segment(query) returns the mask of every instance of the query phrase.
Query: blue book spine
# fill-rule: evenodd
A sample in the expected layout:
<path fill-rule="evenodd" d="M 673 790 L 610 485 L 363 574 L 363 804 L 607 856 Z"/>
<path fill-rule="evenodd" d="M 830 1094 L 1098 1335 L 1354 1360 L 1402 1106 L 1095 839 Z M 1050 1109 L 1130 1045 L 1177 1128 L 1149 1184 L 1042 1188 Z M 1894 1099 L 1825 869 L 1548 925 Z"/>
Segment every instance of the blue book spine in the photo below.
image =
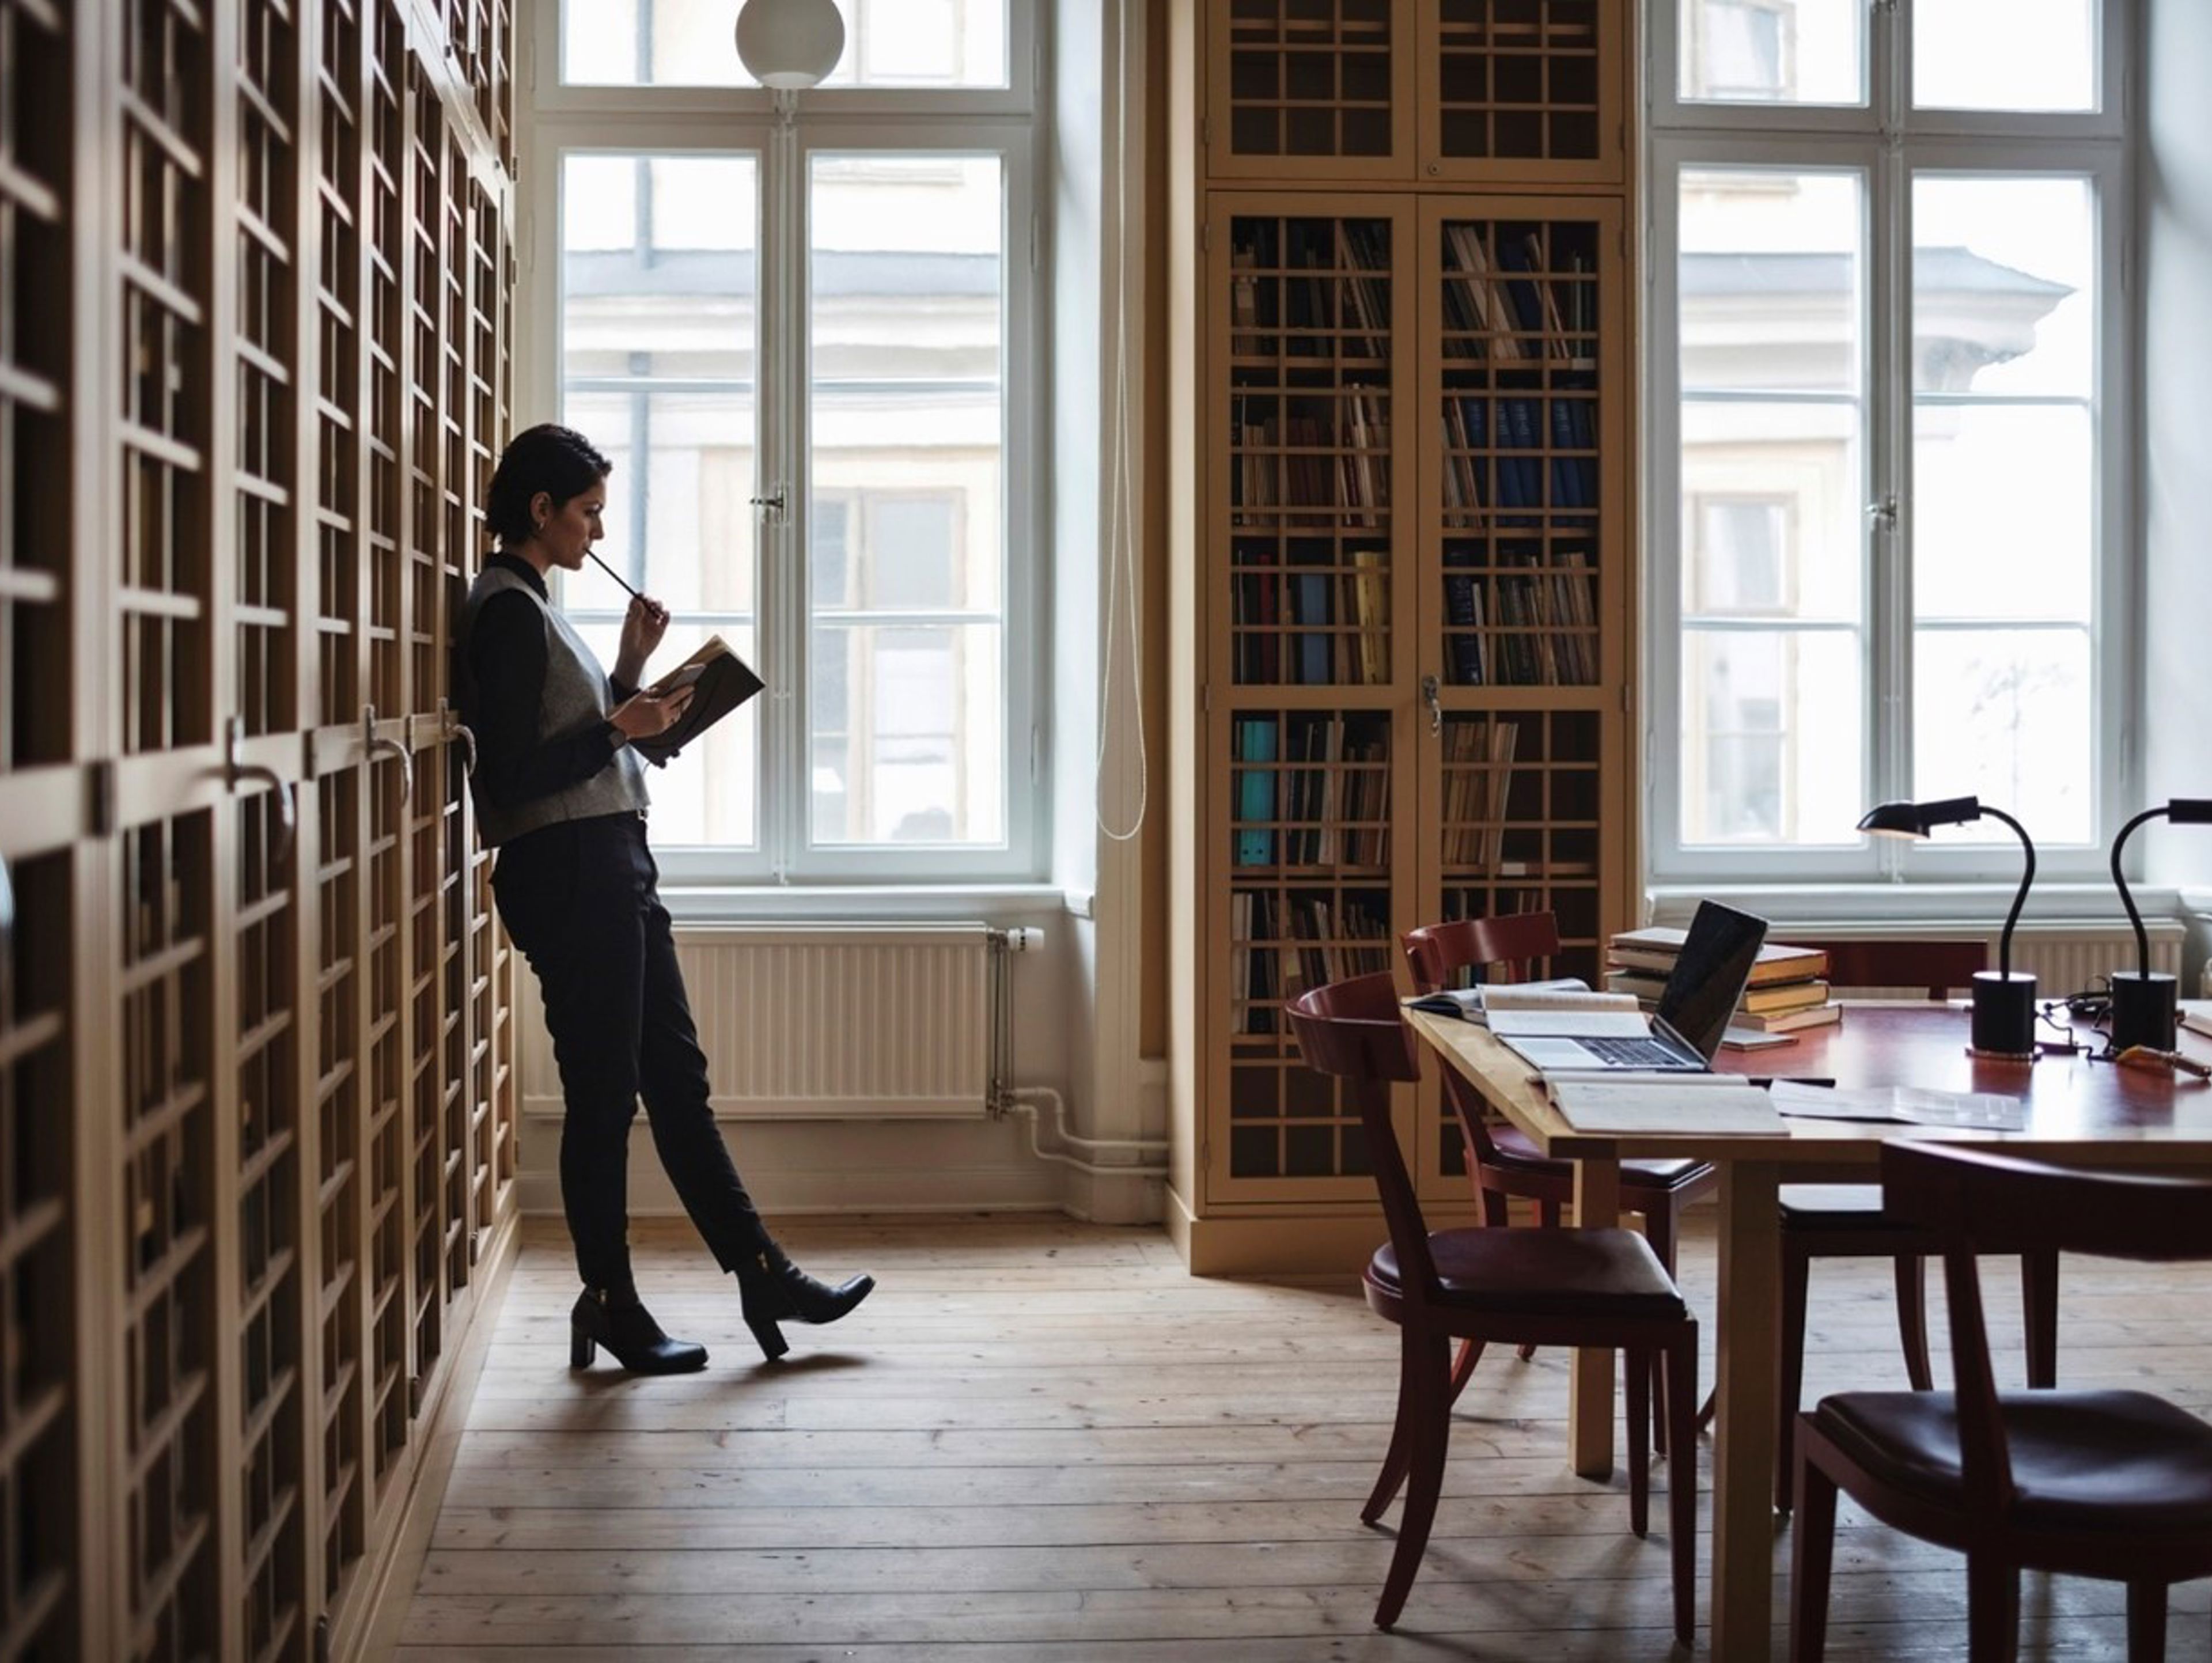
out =
<path fill-rule="evenodd" d="M 1500 446 L 1525 453 L 1501 458 L 1501 475 L 1511 476 L 1515 495 L 1508 500 L 1517 506 L 1537 507 L 1543 503 L 1543 483 L 1539 457 L 1527 453 L 1539 450 L 1535 421 L 1529 398 L 1511 398 L 1501 401 L 1500 421 L 1504 431 Z M 1523 518 L 1514 523 L 1528 524 L 1532 521 Z"/>
<path fill-rule="evenodd" d="M 1238 819 L 1249 822 L 1264 822 L 1274 820 L 1275 770 L 1272 768 L 1248 768 L 1238 772 L 1237 783 Z M 1237 723 L 1237 759 L 1248 762 L 1273 762 L 1276 753 L 1276 724 L 1271 719 L 1254 719 Z M 1242 865 L 1273 865 L 1276 832 L 1270 827 L 1261 824 L 1239 828 L 1235 864 Z"/>
<path fill-rule="evenodd" d="M 1330 622 L 1329 577 L 1322 574 L 1302 574 L 1297 580 L 1299 622 L 1307 628 L 1300 633 L 1300 683 L 1323 684 L 1332 681 L 1331 635 L 1317 626 Z"/>

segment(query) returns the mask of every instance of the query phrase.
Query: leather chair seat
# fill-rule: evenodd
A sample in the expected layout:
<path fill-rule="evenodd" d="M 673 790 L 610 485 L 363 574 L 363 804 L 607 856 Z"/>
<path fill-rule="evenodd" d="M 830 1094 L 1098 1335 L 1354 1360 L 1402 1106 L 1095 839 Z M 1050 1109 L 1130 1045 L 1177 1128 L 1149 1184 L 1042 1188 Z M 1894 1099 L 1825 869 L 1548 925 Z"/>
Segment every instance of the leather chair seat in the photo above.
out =
<path fill-rule="evenodd" d="M 1432 1232 L 1428 1239 L 1446 1303 L 1486 1312 L 1574 1318 L 1595 1317 L 1680 1320 L 1687 1314 L 1679 1290 L 1640 1232 L 1620 1229 L 1474 1229 Z M 1402 1296 L 1401 1274 L 1394 1247 L 1385 1243 L 1371 1258 L 1366 1279 L 1388 1297 Z"/>
<path fill-rule="evenodd" d="M 1879 1185 L 1831 1184 L 1790 1184 L 1780 1187 L 1780 1203 L 1784 1228 L 1793 1223 L 1822 1229 L 1850 1230 L 1903 1229 L 1883 1210 L 1883 1192 Z"/>
<path fill-rule="evenodd" d="M 2212 1529 L 2212 1425 L 2152 1394 L 2121 1390 L 2077 1392 L 2045 1390 L 1998 1393 L 2018 1500 L 2013 1519 L 2024 1530 L 2136 1533 Z M 1950 1392 L 1841 1393 L 1822 1399 L 1814 1420 L 1846 1454 L 1886 1485 L 1952 1509 L 1964 1507 L 1955 1399 Z"/>
<path fill-rule="evenodd" d="M 1648 1158 L 1622 1161 L 1620 1168 L 1624 1187 L 1646 1185 L 1671 1189 L 1700 1173 L 1706 1164 L 1697 1160 Z M 1506 1163 L 1555 1172 L 1563 1177 L 1571 1175 L 1571 1163 L 1561 1158 L 1543 1155 L 1526 1134 L 1508 1124 L 1493 1127 L 1491 1135 L 1496 1149 Z"/>

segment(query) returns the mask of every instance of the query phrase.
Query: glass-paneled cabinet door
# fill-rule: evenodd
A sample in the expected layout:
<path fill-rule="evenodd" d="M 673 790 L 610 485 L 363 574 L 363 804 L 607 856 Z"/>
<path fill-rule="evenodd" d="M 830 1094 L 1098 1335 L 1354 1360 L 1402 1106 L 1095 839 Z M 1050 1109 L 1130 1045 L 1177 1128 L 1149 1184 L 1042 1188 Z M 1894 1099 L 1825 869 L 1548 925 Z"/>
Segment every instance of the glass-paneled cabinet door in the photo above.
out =
<path fill-rule="evenodd" d="M 1418 173 L 1423 182 L 1620 183 L 1626 178 L 1626 103 L 1630 65 L 1626 0 L 1419 0 L 1415 39 Z"/>
<path fill-rule="evenodd" d="M 1407 179 L 1413 177 L 1415 0 L 1212 0 L 1207 8 L 1205 173 L 1215 178 L 1316 180 Z"/>

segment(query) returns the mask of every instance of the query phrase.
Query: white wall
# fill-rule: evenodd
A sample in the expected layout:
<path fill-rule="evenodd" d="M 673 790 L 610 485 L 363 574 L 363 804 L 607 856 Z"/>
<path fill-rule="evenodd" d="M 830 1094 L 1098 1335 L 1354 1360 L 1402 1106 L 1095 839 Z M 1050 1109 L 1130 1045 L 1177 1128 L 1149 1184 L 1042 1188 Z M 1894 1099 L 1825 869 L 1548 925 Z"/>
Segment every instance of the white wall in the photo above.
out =
<path fill-rule="evenodd" d="M 2141 74 L 2146 115 L 2142 165 L 2144 343 L 2144 449 L 2142 489 L 2146 561 L 2144 690 L 2144 798 L 2148 804 L 2177 796 L 2212 797 L 2212 684 L 2203 644 L 2212 619 L 2212 121 L 2206 118 L 2204 92 L 2212 83 L 2212 8 L 2201 0 L 2145 0 L 2146 48 Z M 2144 828 L 2147 878 L 2202 889 L 2212 884 L 2212 827 L 2168 828 L 2156 821 Z M 2185 989 L 2196 992 L 2197 965 L 2185 966 Z"/>

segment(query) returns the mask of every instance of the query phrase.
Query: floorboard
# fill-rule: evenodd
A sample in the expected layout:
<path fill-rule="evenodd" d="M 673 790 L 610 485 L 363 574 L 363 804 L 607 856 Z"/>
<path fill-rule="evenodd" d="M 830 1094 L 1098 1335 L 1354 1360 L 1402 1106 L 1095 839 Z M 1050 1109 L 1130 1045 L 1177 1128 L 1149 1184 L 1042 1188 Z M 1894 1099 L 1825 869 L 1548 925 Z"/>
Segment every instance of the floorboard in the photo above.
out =
<path fill-rule="evenodd" d="M 1193 1280 L 1158 1233 L 1024 1217 L 799 1222 L 785 1233 L 794 1258 L 825 1274 L 872 1268 L 879 1291 L 837 1329 L 790 1328 L 791 1357 L 763 1365 L 741 1324 L 735 1290 L 683 1228 L 656 1220 L 635 1227 L 638 1281 L 665 1328 L 709 1346 L 704 1374 L 657 1381 L 565 1366 L 573 1265 L 557 1221 L 532 1221 L 496 1322 L 402 1635 L 404 1663 L 736 1660 L 756 1663 L 1393 1663 L 1449 1658 L 1613 1663 L 1672 1658 L 1663 1494 L 1647 1541 L 1629 1534 L 1624 1478 L 1593 1484 L 1565 1466 L 1566 1354 L 1486 1356 L 1454 1420 L 1450 1467 L 1428 1556 L 1397 1632 L 1379 1635 L 1369 1622 L 1394 1539 L 1356 1516 L 1386 1443 L 1395 1398 L 1395 1334 L 1367 1311 L 1350 1279 Z M 2068 1260 L 2062 1273 L 2061 1381 L 2147 1385 L 2212 1413 L 2212 1354 L 2201 1272 Z M 1839 1522 L 1829 1657 L 1839 1663 L 1910 1663 L 1964 1657 L 1963 1575 L 1955 1559 L 1878 1525 L 1845 1502 Z M 1839 1261 L 1815 1268 L 1807 1392 L 1902 1383 L 1886 1263 Z M 2125 1657 L 2122 1588 L 2033 1575 L 2023 1582 L 2022 1656 L 2075 1661 Z M 2169 1657 L 2212 1658 L 2212 1584 L 2174 1590 Z M 1694 1214 L 1681 1271 L 1694 1304 L 1711 1310 L 1711 1220 Z M 1990 1275 L 1992 1337 L 2018 1377 L 2017 1282 Z"/>

